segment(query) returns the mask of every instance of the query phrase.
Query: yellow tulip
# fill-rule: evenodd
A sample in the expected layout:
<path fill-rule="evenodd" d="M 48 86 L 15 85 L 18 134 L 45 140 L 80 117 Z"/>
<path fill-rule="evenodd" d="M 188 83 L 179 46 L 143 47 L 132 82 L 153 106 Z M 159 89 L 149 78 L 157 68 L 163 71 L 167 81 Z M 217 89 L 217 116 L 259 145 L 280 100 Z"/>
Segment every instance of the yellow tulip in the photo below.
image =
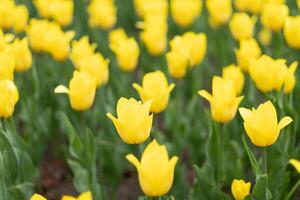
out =
<path fill-rule="evenodd" d="M 109 78 L 109 70 L 108 66 L 109 64 L 109 60 L 104 58 L 100 53 L 96 53 L 82 60 L 79 65 L 79 71 L 88 72 L 91 77 L 95 78 L 96 82 L 96 84 L 98 87 L 102 85 L 107 83 Z"/>
<path fill-rule="evenodd" d="M 116 9 L 113 0 L 92 0 L 89 6 L 88 5 L 89 23 L 91 27 L 99 27 L 106 30 L 112 28 L 115 24 L 117 20 L 116 11 Z"/>
<path fill-rule="evenodd" d="M 167 17 L 168 11 L 168 1 L 166 0 L 155 0 L 157 1 L 149 0 L 134 0 L 134 4 L 137 15 L 142 18 L 145 18 L 150 15 L 157 15 L 157 14 Z"/>
<path fill-rule="evenodd" d="M 89 43 L 89 39 L 88 36 L 85 36 L 81 38 L 77 41 L 72 41 L 72 48 L 70 54 L 70 58 L 72 62 L 76 69 L 80 69 L 80 63 L 82 62 L 94 54 L 97 44 L 94 43 L 92 44 Z"/>
<path fill-rule="evenodd" d="M 10 34 L 4 34 L 1 28 L 0 29 L 0 51 L 2 51 L 6 45 L 14 39 L 14 35 Z"/>
<path fill-rule="evenodd" d="M 235 200 L 244 200 L 246 196 L 250 194 L 251 183 L 250 182 L 246 183 L 245 181 L 241 179 L 241 180 L 234 179 L 232 183 L 231 188 L 232 193 Z"/>
<path fill-rule="evenodd" d="M 293 167 L 298 171 L 296 172 L 300 173 L 300 161 L 295 159 L 290 159 L 289 162 L 292 166 L 293 164 Z"/>
<path fill-rule="evenodd" d="M 227 66 L 223 68 L 222 74 L 222 78 L 226 80 L 232 81 L 234 84 L 236 90 L 236 94 L 238 95 L 241 94 L 242 91 L 244 86 L 244 75 L 242 71 L 239 67 L 232 64 L 232 65 Z"/>
<path fill-rule="evenodd" d="M 294 16 L 296 17 L 290 16 L 289 18 L 288 16 L 285 22 L 283 32 L 284 30 L 284 36 L 286 41 L 289 46 L 293 48 L 298 49 L 300 48 L 300 16 Z"/>
<path fill-rule="evenodd" d="M 171 0 L 170 4 L 171 12 L 173 18 L 176 23 L 177 24 L 183 27 L 185 27 L 190 26 L 201 13 L 202 4 L 202 0 Z"/>
<path fill-rule="evenodd" d="M 262 11 L 261 10 L 263 6 L 265 0 L 235 0 L 235 6 L 237 9 L 238 10 L 243 12 L 247 11 L 253 14 L 257 14 Z"/>
<path fill-rule="evenodd" d="M 21 40 L 17 39 L 12 43 L 8 44 L 5 49 L 8 52 L 14 56 L 15 64 L 15 70 L 18 72 L 22 72 L 26 71 L 30 69 L 32 65 L 32 55 L 30 49 L 29 50 L 28 38 L 24 38 Z"/>
<path fill-rule="evenodd" d="M 209 21 L 212 27 L 216 27 L 226 25 L 229 20 L 231 16 L 232 13 L 232 9 L 231 0 L 207 0 L 206 2 L 206 6 L 209 13 Z"/>
<path fill-rule="evenodd" d="M 167 37 L 166 33 L 156 29 L 151 29 L 153 30 L 144 30 L 140 35 L 142 42 L 145 44 L 146 48 L 151 55 L 156 56 L 160 55 L 165 52 L 167 44 Z"/>
<path fill-rule="evenodd" d="M 0 28 L 7 29 L 12 28 L 14 23 L 15 23 L 15 6 L 16 6 L 13 0 L 1 0 L 0 3 Z"/>
<path fill-rule="evenodd" d="M 52 3 L 56 1 L 52 0 L 34 0 L 33 2 L 40 15 L 44 18 L 51 18 L 52 14 L 50 8 Z"/>
<path fill-rule="evenodd" d="M 248 4 L 249 0 L 235 0 L 234 3 L 235 6 L 238 11 L 240 11 L 244 12 L 248 10 Z"/>
<path fill-rule="evenodd" d="M 1 51 L 3 52 L 0 52 L 0 80 L 6 80 L 4 79 L 13 80 L 14 78 L 15 60 L 13 56 L 9 53 L 5 51 Z"/>
<path fill-rule="evenodd" d="M 134 82 L 133 86 L 138 92 L 143 102 L 146 102 L 150 100 L 154 100 L 153 101 L 150 111 L 155 113 L 159 113 L 163 111 L 166 107 L 168 103 L 169 99 L 170 92 L 172 91 L 175 86 L 173 83 L 169 85 L 166 77 L 163 72 L 159 71 L 154 71 L 156 72 L 151 72 L 144 75 L 143 79 L 142 86 L 139 85 L 135 83 Z"/>
<path fill-rule="evenodd" d="M 27 26 L 28 21 L 29 17 L 29 13 L 25 5 L 19 5 L 15 7 L 14 12 L 14 20 L 13 27 L 16 32 L 20 32 L 24 31 Z"/>
<path fill-rule="evenodd" d="M 211 111 L 212 117 L 215 121 L 224 123 L 228 122 L 233 119 L 236 113 L 238 107 L 244 96 L 236 97 L 236 89 L 232 81 L 226 80 L 220 77 L 216 76 L 214 76 L 212 82 L 212 94 L 210 94 L 205 90 L 201 90 L 197 93 L 201 96 L 210 102 Z"/>
<path fill-rule="evenodd" d="M 261 21 L 264 26 L 265 27 L 272 31 L 276 32 L 282 29 L 283 26 L 286 18 L 288 17 L 289 11 L 287 5 L 283 4 L 270 3 L 265 5 L 264 6 L 261 15 Z"/>
<path fill-rule="evenodd" d="M 110 46 L 113 45 L 111 46 L 116 46 L 120 44 L 122 42 L 128 39 L 128 38 L 124 29 L 123 28 L 119 28 L 114 30 L 109 33 L 109 42 Z"/>
<path fill-rule="evenodd" d="M 92 194 L 89 190 L 88 192 L 81 193 L 77 198 L 72 196 L 64 195 L 63 196 L 61 200 L 93 200 Z"/>
<path fill-rule="evenodd" d="M 252 79 L 255 83 L 258 89 L 262 91 L 263 92 L 269 92 L 275 89 L 275 90 L 280 91 L 282 88 L 286 75 L 288 71 L 286 64 L 286 60 L 282 59 L 273 60 L 271 57 L 264 55 L 257 60 L 251 62 L 250 68 L 249 72 Z"/>
<path fill-rule="evenodd" d="M 43 197 L 44 196 L 38 194 L 34 194 L 31 198 L 30 200 L 47 200 L 47 199 Z"/>
<path fill-rule="evenodd" d="M 207 48 L 207 37 L 205 33 L 199 33 L 189 32 L 185 32 L 182 37 L 183 41 L 188 49 L 189 50 L 189 54 L 191 67 L 197 65 L 201 63 L 205 55 Z"/>
<path fill-rule="evenodd" d="M 132 163 L 137 169 L 139 176 L 139 182 L 142 189 L 145 194 L 149 196 L 161 196 L 167 193 L 170 189 L 173 183 L 174 172 L 176 164 L 178 160 L 178 156 L 174 156 L 169 160 L 168 153 L 164 145 L 159 145 L 154 139 L 145 149 L 143 153 L 140 161 L 132 154 L 128 154 L 126 157 L 128 161 Z"/>
<path fill-rule="evenodd" d="M 297 4 L 299 10 L 300 8 L 300 0 L 297 0 Z"/>
<path fill-rule="evenodd" d="M 65 88 L 67 87 L 61 85 L 55 88 L 55 93 L 65 93 L 69 95 L 71 106 L 74 110 L 79 111 L 83 111 L 89 109 L 92 105 L 94 101 L 96 90 L 96 82 L 95 78 L 91 77 L 88 73 L 75 71 L 71 80 L 69 84 L 69 88 Z"/>
<path fill-rule="evenodd" d="M 298 63 L 297 62 L 293 62 L 289 68 L 288 69 L 284 82 L 284 91 L 285 93 L 289 93 L 294 89 L 296 82 L 295 72 L 296 72 L 298 65 Z"/>
<path fill-rule="evenodd" d="M 271 42 L 272 38 L 272 32 L 269 30 L 265 28 L 262 28 L 259 33 L 259 37 L 258 35 L 260 43 L 265 46 L 269 46 Z"/>
<path fill-rule="evenodd" d="M 270 101 L 259 105 L 257 109 L 252 108 L 252 110 L 244 108 L 240 108 L 239 111 L 244 121 L 244 127 L 248 136 L 253 144 L 260 147 L 264 147 L 269 146 L 275 143 L 279 136 L 280 130 L 289 124 L 293 121 L 290 117 L 283 117 L 278 124 L 277 120 L 277 116 L 276 109 Z"/>
<path fill-rule="evenodd" d="M 115 118 L 111 113 L 107 113 L 107 117 L 112 120 L 116 128 L 119 135 L 124 142 L 128 144 L 136 144 L 143 143 L 149 137 L 152 125 L 153 118 L 153 114 L 149 115 L 150 110 L 152 101 L 148 101 L 144 103 L 139 102 L 132 98 L 128 99 L 121 97 L 117 104 L 117 114 L 118 118 Z"/>
<path fill-rule="evenodd" d="M 127 38 L 127 35 L 126 38 L 117 39 L 119 40 L 114 42 L 110 44 L 110 47 L 115 54 L 116 54 L 119 67 L 123 70 L 127 72 L 133 71 L 137 66 L 140 53 L 140 50 L 138 45 L 136 41 L 133 37 Z M 109 40 L 113 40 L 112 38 Z M 113 38 L 116 39 L 118 38 Z"/>
<path fill-rule="evenodd" d="M 250 38 L 252 39 L 242 40 L 240 42 L 240 48 L 236 50 L 235 51 L 236 57 L 238 64 L 243 70 L 243 71 L 248 72 L 250 63 L 251 60 L 255 60 L 258 59 L 261 54 L 261 50 L 258 44 L 254 38 Z"/>
<path fill-rule="evenodd" d="M 45 20 L 31 19 L 26 31 L 29 39 L 30 44 L 33 50 L 37 52 L 44 52 L 46 48 L 45 45 L 47 39 L 45 37 L 45 32 L 50 29 L 50 24 L 49 22 Z"/>
<path fill-rule="evenodd" d="M 72 0 L 62 0 L 55 3 L 54 2 L 51 8 L 52 16 L 52 17 L 56 22 L 62 26 L 67 26 L 71 24 L 73 20 L 74 10 L 74 1 Z"/>
<path fill-rule="evenodd" d="M 251 38 L 253 34 L 254 28 L 256 21 L 256 17 L 250 17 L 245 13 L 235 13 L 231 19 L 229 25 L 231 33 L 234 39 L 238 40 L 239 41 L 243 39 L 249 39 Z"/>
<path fill-rule="evenodd" d="M 285 0 L 265 0 L 265 3 L 271 3 L 284 4 L 285 2 Z"/>
<path fill-rule="evenodd" d="M 1 104 L 0 109 L 0 117 L 7 118 L 9 118 L 13 114 L 15 107 L 15 106 L 19 99 L 19 95 L 18 90 L 16 86 L 13 81 L 9 80 L 0 80 L 0 92 L 1 90 L 0 96 L 0 100 Z"/>

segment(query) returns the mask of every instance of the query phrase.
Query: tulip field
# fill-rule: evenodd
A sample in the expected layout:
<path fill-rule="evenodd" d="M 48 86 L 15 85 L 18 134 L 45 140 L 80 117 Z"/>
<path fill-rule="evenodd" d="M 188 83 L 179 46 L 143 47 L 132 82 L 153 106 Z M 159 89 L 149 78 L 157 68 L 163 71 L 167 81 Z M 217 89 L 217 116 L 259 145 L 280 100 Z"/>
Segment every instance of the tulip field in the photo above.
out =
<path fill-rule="evenodd" d="M 253 200 L 287 200 L 300 199 L 300 76 L 298 65 L 300 58 L 300 0 L 0 0 L 0 200 Z"/>

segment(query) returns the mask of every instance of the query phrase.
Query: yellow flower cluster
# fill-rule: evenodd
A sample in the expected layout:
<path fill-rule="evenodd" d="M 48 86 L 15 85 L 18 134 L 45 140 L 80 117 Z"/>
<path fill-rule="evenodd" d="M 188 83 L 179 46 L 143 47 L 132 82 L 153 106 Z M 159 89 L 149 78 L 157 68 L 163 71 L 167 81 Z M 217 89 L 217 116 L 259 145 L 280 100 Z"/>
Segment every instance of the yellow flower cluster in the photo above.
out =
<path fill-rule="evenodd" d="M 88 191 L 89 192 L 85 192 L 79 195 L 77 198 L 72 196 L 67 195 L 63 195 L 61 199 L 62 200 L 93 200 L 92 193 Z M 34 194 L 31 198 L 30 200 L 47 200 L 46 198 L 41 195 L 37 194 Z"/>
<path fill-rule="evenodd" d="M 154 56 L 158 56 L 165 52 L 167 45 L 167 36 L 168 26 L 167 22 L 168 12 L 168 0 L 158 0 L 154 1 L 150 0 L 135 0 L 134 3 L 137 14 L 143 19 L 143 22 L 137 22 L 137 26 L 142 29 L 140 36 L 141 40 L 150 54 Z"/>
<path fill-rule="evenodd" d="M 207 38 L 205 33 L 187 32 L 181 36 L 175 36 L 170 42 L 171 49 L 166 55 L 168 66 L 168 70 L 171 76 L 175 78 L 179 79 L 184 77 L 189 67 L 192 67 L 201 63 L 205 55 L 207 47 Z"/>
<path fill-rule="evenodd" d="M 33 1 L 41 17 L 48 19 L 52 19 L 62 26 L 67 26 L 71 24 L 73 20 L 74 5 L 74 1 L 72 0 L 35 0 Z"/>
<path fill-rule="evenodd" d="M 45 20 L 31 19 L 28 27 L 26 31 L 29 39 L 30 44 L 33 50 L 37 52 L 45 52 L 51 54 L 54 59 L 58 61 L 64 61 L 69 55 L 70 48 L 70 44 L 71 39 L 75 36 L 75 32 L 73 31 L 64 32 L 61 28 L 57 23 Z"/>
<path fill-rule="evenodd" d="M 23 32 L 25 29 L 27 25 L 29 17 L 29 13 L 25 5 L 22 4 L 16 5 L 14 0 L 1 0 L 0 3 L 0 28 L 5 29 L 9 29 L 13 28 L 16 32 Z"/>
<path fill-rule="evenodd" d="M 294 74 L 297 68 L 298 64 L 297 62 L 292 63 L 289 69 L 286 64 L 286 59 L 273 59 L 270 57 L 263 54 L 260 58 L 251 62 L 249 72 L 251 77 L 255 83 L 258 89 L 264 92 L 269 92 L 273 90 L 280 91 L 282 88 L 285 93 L 290 93 L 293 89 L 295 85 L 296 80 Z"/>
<path fill-rule="evenodd" d="M 124 30 L 120 28 L 110 32 L 109 36 L 109 40 L 110 48 L 115 54 L 117 58 L 118 64 L 121 69 L 127 72 L 129 72 L 135 70 L 137 66 L 140 52 L 138 44 L 134 38 L 132 37 L 127 37 L 127 36 Z"/>
<path fill-rule="evenodd" d="M 87 9 L 87 11 L 89 15 L 89 25 L 92 27 L 99 27 L 105 30 L 107 30 L 111 28 L 116 24 L 117 18 L 117 11 L 113 0 L 91 0 L 89 5 Z"/>

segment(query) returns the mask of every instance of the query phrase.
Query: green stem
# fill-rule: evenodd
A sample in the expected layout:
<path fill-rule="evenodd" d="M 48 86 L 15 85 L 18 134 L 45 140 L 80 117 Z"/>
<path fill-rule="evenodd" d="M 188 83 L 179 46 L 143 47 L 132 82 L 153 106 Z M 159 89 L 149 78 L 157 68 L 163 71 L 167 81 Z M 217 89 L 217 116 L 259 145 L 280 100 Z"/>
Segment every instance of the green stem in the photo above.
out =
<path fill-rule="evenodd" d="M 300 178 L 293 187 L 285 198 L 284 200 L 289 200 L 295 192 L 296 192 L 300 185 Z"/>
<path fill-rule="evenodd" d="M 268 174 L 267 173 L 267 170 L 268 172 L 267 167 L 267 147 L 264 147 L 263 150 L 263 167 L 264 173 Z"/>
<path fill-rule="evenodd" d="M 138 146 L 140 154 L 141 157 L 143 153 L 143 149 L 142 144 L 139 144 Z"/>

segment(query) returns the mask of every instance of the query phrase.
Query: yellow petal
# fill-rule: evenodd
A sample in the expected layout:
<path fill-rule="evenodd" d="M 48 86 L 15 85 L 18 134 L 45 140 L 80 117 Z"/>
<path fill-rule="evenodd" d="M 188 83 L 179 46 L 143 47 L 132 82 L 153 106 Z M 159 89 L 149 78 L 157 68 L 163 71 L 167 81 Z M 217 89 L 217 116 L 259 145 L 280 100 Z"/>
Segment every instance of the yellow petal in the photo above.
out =
<path fill-rule="evenodd" d="M 286 116 L 287 117 L 282 118 L 279 123 L 278 126 L 279 129 L 282 129 L 283 128 L 292 122 L 294 120 L 290 117 Z"/>
<path fill-rule="evenodd" d="M 172 171 L 173 171 L 178 160 L 178 157 L 177 156 L 173 156 L 169 162 L 169 167 L 171 168 L 168 168 Z"/>
<path fill-rule="evenodd" d="M 71 196 L 68 196 L 64 195 L 61 200 L 76 200 L 76 198 Z"/>
<path fill-rule="evenodd" d="M 138 159 L 132 154 L 128 154 L 127 156 L 126 154 L 126 159 L 131 163 L 137 168 L 138 171 L 140 167 L 140 163 Z"/>
<path fill-rule="evenodd" d="M 114 122 L 115 120 L 119 120 L 118 119 L 114 117 L 111 113 L 107 113 L 106 116 Z"/>
<path fill-rule="evenodd" d="M 249 109 L 243 108 L 239 108 L 239 112 L 242 117 L 244 121 L 247 121 L 252 114 L 252 111 Z"/>
<path fill-rule="evenodd" d="M 295 159 L 291 159 L 290 158 L 289 163 L 294 166 L 298 173 L 300 173 L 300 161 L 299 161 Z"/>
<path fill-rule="evenodd" d="M 34 194 L 31 198 L 30 200 L 48 200 L 42 196 L 38 194 Z"/>
<path fill-rule="evenodd" d="M 210 94 L 205 90 L 201 90 L 197 92 L 199 93 L 198 94 L 204 98 L 208 101 L 211 102 L 212 101 L 212 97 L 211 94 Z"/>
<path fill-rule="evenodd" d="M 175 85 L 174 83 L 171 83 L 168 88 L 168 91 L 169 93 L 174 89 Z"/>
<path fill-rule="evenodd" d="M 56 87 L 54 91 L 56 93 L 69 93 L 69 89 L 66 87 L 62 85 L 60 85 Z"/>
<path fill-rule="evenodd" d="M 80 200 L 92 200 L 93 198 L 92 199 L 92 194 L 89 190 L 88 192 L 85 192 L 80 195 L 77 199 Z"/>
<path fill-rule="evenodd" d="M 132 85 L 135 90 L 140 94 L 143 94 L 143 89 L 139 84 L 135 83 L 132 84 L 134 85 Z"/>
<path fill-rule="evenodd" d="M 289 71 L 294 74 L 297 69 L 298 65 L 298 62 L 296 61 L 292 63 L 289 68 Z"/>

